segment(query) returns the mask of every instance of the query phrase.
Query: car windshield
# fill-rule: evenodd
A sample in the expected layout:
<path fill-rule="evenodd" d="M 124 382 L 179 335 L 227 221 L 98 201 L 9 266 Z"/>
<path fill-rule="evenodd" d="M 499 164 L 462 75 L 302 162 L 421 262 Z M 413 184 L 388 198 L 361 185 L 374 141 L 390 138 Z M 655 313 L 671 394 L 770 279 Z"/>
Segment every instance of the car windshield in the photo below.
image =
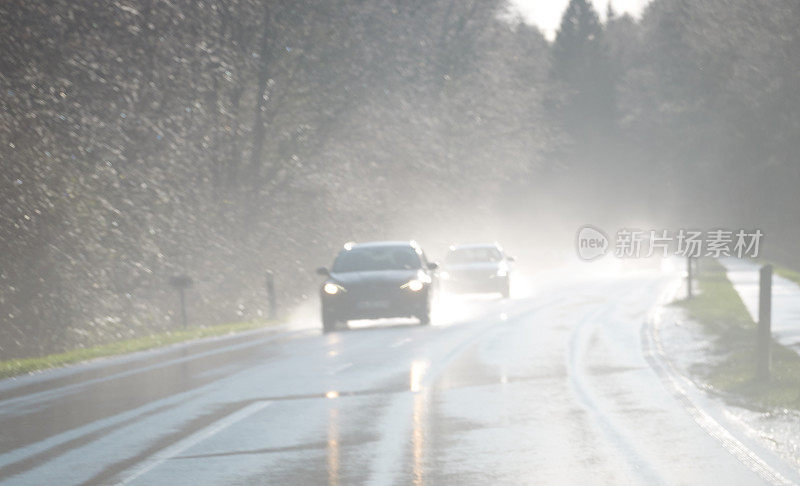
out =
<path fill-rule="evenodd" d="M 450 251 L 445 259 L 446 263 L 455 264 L 471 263 L 490 262 L 498 262 L 502 260 L 502 256 L 498 249 L 493 247 L 478 247 L 476 248 L 460 248 Z"/>
<path fill-rule="evenodd" d="M 334 261 L 332 271 L 338 273 L 346 272 L 369 271 L 415 269 L 421 268 L 421 259 L 413 247 L 369 247 L 367 248 L 357 248 L 342 251 Z"/>

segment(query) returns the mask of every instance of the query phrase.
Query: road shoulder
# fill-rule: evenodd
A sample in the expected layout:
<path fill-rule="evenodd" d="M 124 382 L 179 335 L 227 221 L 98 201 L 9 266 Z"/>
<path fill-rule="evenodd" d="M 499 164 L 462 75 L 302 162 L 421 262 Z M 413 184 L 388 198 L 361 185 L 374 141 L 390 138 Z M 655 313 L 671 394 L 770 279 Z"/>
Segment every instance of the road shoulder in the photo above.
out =
<path fill-rule="evenodd" d="M 769 482 L 775 484 L 800 483 L 800 445 L 796 442 L 800 434 L 800 410 L 788 407 L 770 406 L 734 391 L 721 388 L 717 373 L 729 365 L 730 355 L 741 351 L 736 349 L 722 352 L 719 337 L 706 324 L 702 323 L 684 306 L 671 304 L 674 300 L 674 294 L 661 304 L 642 328 L 643 350 L 650 364 L 697 422 L 707 433 L 720 441 L 727 450 Z"/>

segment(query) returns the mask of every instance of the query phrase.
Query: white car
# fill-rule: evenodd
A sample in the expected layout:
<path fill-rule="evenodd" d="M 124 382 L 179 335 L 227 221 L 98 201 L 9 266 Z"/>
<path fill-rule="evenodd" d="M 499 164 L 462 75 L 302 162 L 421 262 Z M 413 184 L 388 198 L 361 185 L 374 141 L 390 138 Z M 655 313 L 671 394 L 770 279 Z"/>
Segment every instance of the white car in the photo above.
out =
<path fill-rule="evenodd" d="M 503 249 L 496 243 L 490 244 L 475 244 L 451 246 L 444 260 L 440 275 L 442 289 L 451 293 L 499 293 L 504 298 L 508 298 L 510 294 L 510 280 L 511 264 L 515 259 L 504 253 Z"/>

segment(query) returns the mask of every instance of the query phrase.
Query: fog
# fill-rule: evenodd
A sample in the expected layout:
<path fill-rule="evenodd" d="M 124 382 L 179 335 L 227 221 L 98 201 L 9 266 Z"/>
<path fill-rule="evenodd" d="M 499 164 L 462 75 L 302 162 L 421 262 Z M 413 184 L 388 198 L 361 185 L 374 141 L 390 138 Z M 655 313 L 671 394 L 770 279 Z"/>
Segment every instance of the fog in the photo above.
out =
<path fill-rule="evenodd" d="M 22 484 L 800 484 L 800 228 L 800 37 L 798 0 L 420 0 L 2 0 L 0 15 L 0 483 Z"/>
<path fill-rule="evenodd" d="M 275 271 L 280 304 L 286 311 L 316 290 L 314 267 L 326 264 L 346 240 L 417 239 L 435 259 L 453 242 L 498 241 L 530 265 L 547 264 L 549 255 L 571 251 L 577 226 L 591 223 L 612 233 L 618 228 L 763 228 L 771 258 L 794 259 L 798 172 L 797 6 L 792 1 L 709 1 L 653 0 L 638 17 L 595 11 L 587 2 L 573 0 L 552 43 L 536 27 L 508 17 L 504 2 L 427 2 L 423 5 L 334 1 L 186 1 L 97 3 L 55 0 L 45 4 L 11 1 L 0 6 L 2 65 L 0 259 L 0 350 L 4 357 L 28 356 L 171 329 L 177 324 L 176 300 L 168 278 L 185 273 L 196 281 L 188 295 L 192 323 L 199 325 L 256 317 L 265 312 L 264 272 Z"/>

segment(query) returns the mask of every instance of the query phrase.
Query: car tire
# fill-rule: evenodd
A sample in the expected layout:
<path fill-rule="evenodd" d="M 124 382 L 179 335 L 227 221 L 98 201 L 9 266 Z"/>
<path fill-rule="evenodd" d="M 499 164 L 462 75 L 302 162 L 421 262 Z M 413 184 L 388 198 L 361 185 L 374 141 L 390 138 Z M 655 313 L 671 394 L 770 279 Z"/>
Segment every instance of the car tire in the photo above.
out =
<path fill-rule="evenodd" d="M 502 298 L 506 299 L 510 298 L 510 283 L 508 278 L 506 278 L 504 283 L 502 285 L 500 291 Z"/>
<path fill-rule="evenodd" d="M 431 321 L 430 315 L 431 313 L 431 307 L 430 296 L 429 296 L 425 306 L 425 310 L 415 317 L 418 318 L 420 325 L 429 325 Z"/>
<path fill-rule="evenodd" d="M 337 319 L 330 313 L 323 310 L 322 313 L 322 318 L 323 332 L 326 333 L 334 331 L 337 323 Z"/>

